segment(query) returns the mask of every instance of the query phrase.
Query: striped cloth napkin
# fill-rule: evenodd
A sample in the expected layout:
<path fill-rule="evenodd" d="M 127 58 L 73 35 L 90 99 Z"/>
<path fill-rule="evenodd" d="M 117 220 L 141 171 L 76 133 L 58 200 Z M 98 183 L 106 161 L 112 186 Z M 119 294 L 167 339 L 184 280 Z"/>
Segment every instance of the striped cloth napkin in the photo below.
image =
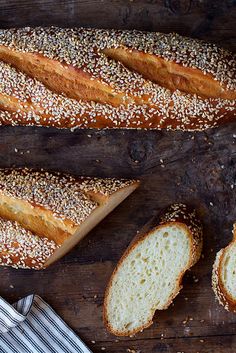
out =
<path fill-rule="evenodd" d="M 0 353 L 84 353 L 92 353 L 79 338 L 55 312 L 44 300 L 37 295 L 29 295 L 12 305 L 8 304 L 4 299 L 0 297 Z"/>

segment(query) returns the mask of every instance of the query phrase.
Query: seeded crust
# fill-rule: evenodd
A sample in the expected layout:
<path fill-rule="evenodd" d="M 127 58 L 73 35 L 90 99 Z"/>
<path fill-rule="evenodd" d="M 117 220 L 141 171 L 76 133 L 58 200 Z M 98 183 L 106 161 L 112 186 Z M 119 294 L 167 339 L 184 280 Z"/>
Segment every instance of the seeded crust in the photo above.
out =
<path fill-rule="evenodd" d="M 114 193 L 120 189 L 133 183 L 135 181 L 131 180 L 108 178 L 97 178 L 81 177 L 77 178 L 70 175 L 57 172 L 37 171 L 25 168 L 26 169 L 0 169 L 0 193 L 10 197 L 22 199 L 30 203 L 33 207 L 37 206 L 42 207 L 52 212 L 54 217 L 63 220 L 68 220 L 77 226 L 83 222 L 99 204 L 99 198 L 106 197 Z M 95 200 L 96 196 L 98 200 Z"/>
<path fill-rule="evenodd" d="M 175 223 L 176 226 L 186 230 L 188 236 L 191 240 L 191 253 L 188 264 L 179 277 L 176 282 L 176 290 L 162 308 L 157 310 L 164 310 L 168 308 L 182 288 L 182 279 L 186 271 L 192 267 L 199 259 L 201 254 L 203 237 L 202 226 L 194 210 L 184 204 L 173 204 L 161 213 L 160 224 L 143 235 L 141 231 L 141 236 L 136 238 L 131 244 L 122 256 L 113 272 L 105 292 L 105 295 L 103 311 L 103 319 L 105 325 L 110 332 L 117 336 L 131 336 L 139 332 L 153 324 L 152 320 L 155 313 L 155 308 L 151 311 L 149 316 L 145 325 L 138 327 L 134 330 L 117 330 L 112 327 L 107 310 L 110 293 L 112 285 L 116 280 L 116 277 L 119 273 L 119 268 L 126 259 L 138 245 L 140 243 L 145 239 L 151 236 L 154 231 Z"/>
<path fill-rule="evenodd" d="M 224 255 L 228 252 L 230 252 L 230 249 L 236 240 L 235 238 L 236 234 L 236 228 L 234 224 L 234 238 L 233 240 L 226 248 L 222 249 L 217 253 L 215 261 L 213 266 L 212 277 L 212 287 L 216 297 L 219 302 L 227 311 L 236 312 L 236 299 L 230 295 L 225 287 L 224 283 L 223 283 L 221 274 L 223 270 L 222 263 Z"/>
<path fill-rule="evenodd" d="M 236 64 L 235 55 L 214 45 L 173 34 L 150 33 L 146 32 L 87 29 L 32 28 L 0 30 L 0 74 L 1 81 L 0 94 L 0 124 L 51 126 L 59 128 L 129 128 L 191 130 L 203 130 L 235 119 L 236 79 Z"/>
<path fill-rule="evenodd" d="M 43 268 L 44 264 L 47 260 L 54 252 L 58 247 L 58 246 L 54 241 L 47 238 L 38 236 L 20 226 L 17 222 L 12 222 L 12 221 L 0 218 L 0 266 L 10 266 L 14 268 L 32 269 L 39 270 Z"/>
<path fill-rule="evenodd" d="M 111 197 L 130 186 L 138 187 L 138 181 L 130 180 L 108 178 L 104 179 L 84 177 L 77 178 L 73 176 L 56 172 L 36 171 L 26 169 L 0 169 L 0 265 L 7 265 L 19 268 L 29 268 L 40 269 L 53 253 L 73 237 L 73 236 L 95 212 L 100 209 L 104 205 L 109 204 Z"/>

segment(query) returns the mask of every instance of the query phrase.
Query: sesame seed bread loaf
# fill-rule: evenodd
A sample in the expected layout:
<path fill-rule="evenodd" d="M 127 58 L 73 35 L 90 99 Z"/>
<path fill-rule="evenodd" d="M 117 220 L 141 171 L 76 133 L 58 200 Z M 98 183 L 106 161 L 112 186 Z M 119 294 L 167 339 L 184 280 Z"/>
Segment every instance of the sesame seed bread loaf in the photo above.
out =
<path fill-rule="evenodd" d="M 220 304 L 224 306 L 225 309 L 229 311 L 236 312 L 236 226 L 235 224 L 233 232 L 234 236 L 232 241 L 226 248 L 222 249 L 218 252 L 213 266 L 212 281 L 212 287 L 217 298 Z"/>
<path fill-rule="evenodd" d="M 203 130 L 236 119 L 236 62 L 235 55 L 214 45 L 175 34 L 168 34 L 134 31 L 88 29 L 82 28 L 72 29 L 50 28 L 28 28 L 0 30 L 0 124 L 52 126 L 59 128 L 125 128 Z"/>
<path fill-rule="evenodd" d="M 16 267 L 40 269 L 49 265 L 61 257 L 75 245 L 109 213 L 131 193 L 137 188 L 138 182 L 133 180 L 105 179 L 83 177 L 77 178 L 65 174 L 42 171 L 39 172 L 27 169 L 1 169 L 0 175 L 0 264 Z"/>
<path fill-rule="evenodd" d="M 115 269 L 112 275 L 106 290 L 104 304 L 104 321 L 106 326 L 111 333 L 120 336 L 127 336 L 132 335 L 151 325 L 155 311 L 167 309 L 182 287 L 181 283 L 184 273 L 197 262 L 200 256 L 202 247 L 202 228 L 200 223 L 196 216 L 195 211 L 182 204 L 174 204 L 167 209 L 162 215 L 158 226 L 153 227 L 147 233 L 139 235 L 125 252 Z"/>

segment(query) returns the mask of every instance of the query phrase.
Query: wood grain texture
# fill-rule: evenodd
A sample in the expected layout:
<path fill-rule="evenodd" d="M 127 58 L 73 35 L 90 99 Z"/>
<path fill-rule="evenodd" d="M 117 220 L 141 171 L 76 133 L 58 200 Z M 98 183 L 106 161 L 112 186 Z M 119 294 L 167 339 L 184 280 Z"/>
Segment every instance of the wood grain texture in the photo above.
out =
<path fill-rule="evenodd" d="M 235 33 L 234 29 L 236 19 L 235 0 L 150 0 L 146 1 L 142 0 L 67 0 L 20 0 L 1 0 L 0 24 L 2 28 L 10 27 L 47 25 L 55 25 L 64 27 L 81 26 L 89 27 L 137 29 L 151 31 L 158 31 L 167 32 L 175 31 L 183 35 L 187 35 L 212 41 L 220 44 L 231 49 L 236 48 Z"/>
<path fill-rule="evenodd" d="M 142 180 L 142 186 L 124 202 L 83 240 L 78 246 L 59 262 L 43 272 L 26 271 L 7 268 L 0 268 L 1 283 L 0 294 L 11 302 L 30 293 L 36 293 L 42 296 L 86 342 L 94 352 L 100 352 L 103 346 L 108 353 L 128 352 L 133 349 L 140 353 L 175 352 L 194 353 L 236 353 L 236 316 L 225 311 L 215 300 L 211 285 L 211 271 L 216 252 L 231 240 L 232 223 L 236 220 L 236 124 L 231 124 L 220 128 L 202 133 L 193 133 L 154 131 L 100 131 L 78 130 L 74 132 L 43 128 L 0 127 L 0 167 L 24 166 L 64 171 L 79 175 L 127 177 L 136 177 Z M 204 258 L 184 277 L 184 288 L 169 309 L 156 314 L 153 326 L 132 338 L 116 338 L 107 333 L 102 322 L 102 305 L 105 286 L 116 263 L 135 234 L 157 211 L 171 203 L 181 201 L 196 206 L 204 222 Z M 189 0 L 143 1 L 54 1 L 6 0 L 0 2 L 0 17 L 1 27 L 32 25 L 89 26 L 111 28 L 136 28 L 145 30 L 176 31 L 183 34 L 216 42 L 232 50 L 236 50 L 235 30 L 236 12 L 235 1 L 199 1 Z"/>

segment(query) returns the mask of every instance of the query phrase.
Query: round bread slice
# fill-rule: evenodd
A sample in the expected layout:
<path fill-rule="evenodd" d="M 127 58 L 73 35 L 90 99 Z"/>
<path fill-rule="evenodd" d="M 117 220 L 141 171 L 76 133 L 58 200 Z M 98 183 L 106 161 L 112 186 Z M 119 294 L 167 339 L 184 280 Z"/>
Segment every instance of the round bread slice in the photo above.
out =
<path fill-rule="evenodd" d="M 222 249 L 217 253 L 215 261 L 213 266 L 212 281 L 212 287 L 217 298 L 220 304 L 224 306 L 225 309 L 229 311 L 236 312 L 236 239 L 235 237 L 236 233 L 236 229 L 234 224 L 234 239 L 226 248 Z"/>
<path fill-rule="evenodd" d="M 115 269 L 112 275 L 105 294 L 104 309 L 104 322 L 110 332 L 119 336 L 127 336 L 132 335 L 151 325 L 154 314 L 156 310 L 162 310 L 167 309 L 182 287 L 181 281 L 184 274 L 191 266 L 197 262 L 200 256 L 202 247 L 202 228 L 200 223 L 196 217 L 195 211 L 188 209 L 186 205 L 180 204 L 174 204 L 163 213 L 159 226 L 154 227 L 147 233 L 134 240 L 124 254 Z"/>

